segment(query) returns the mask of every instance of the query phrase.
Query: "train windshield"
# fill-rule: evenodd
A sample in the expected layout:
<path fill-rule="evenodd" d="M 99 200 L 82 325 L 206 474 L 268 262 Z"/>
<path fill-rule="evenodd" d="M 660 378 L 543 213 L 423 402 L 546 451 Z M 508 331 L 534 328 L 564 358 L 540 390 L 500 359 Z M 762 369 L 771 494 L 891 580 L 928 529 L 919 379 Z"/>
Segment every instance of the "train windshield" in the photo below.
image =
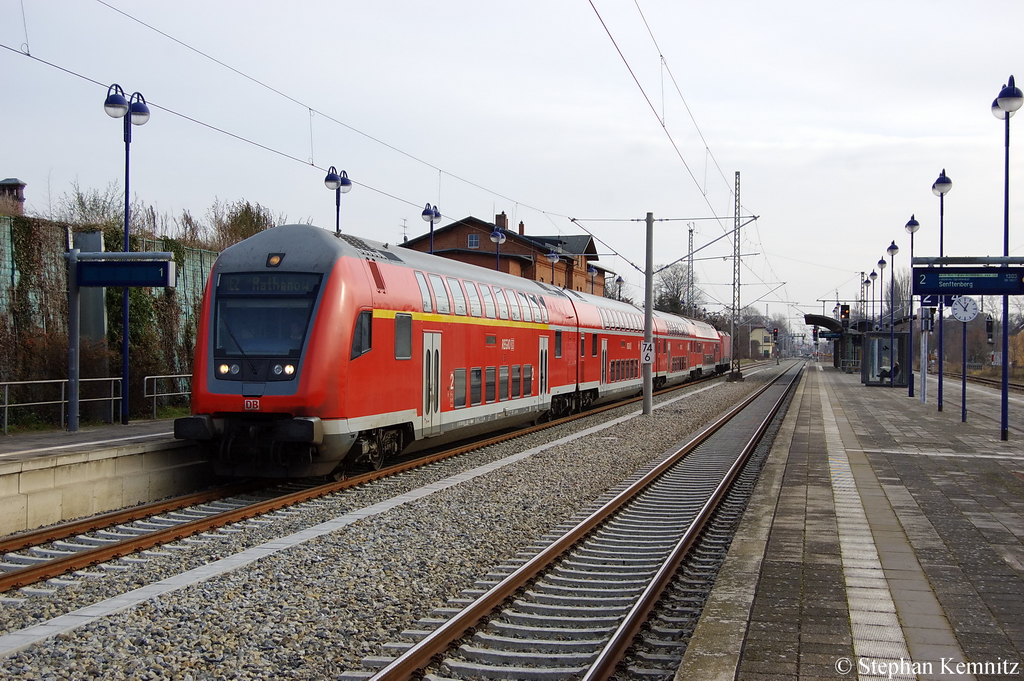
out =
<path fill-rule="evenodd" d="M 218 283 L 215 328 L 215 355 L 229 357 L 299 357 L 304 342 L 319 288 L 321 275 L 288 273 L 270 274 L 222 274 Z"/>

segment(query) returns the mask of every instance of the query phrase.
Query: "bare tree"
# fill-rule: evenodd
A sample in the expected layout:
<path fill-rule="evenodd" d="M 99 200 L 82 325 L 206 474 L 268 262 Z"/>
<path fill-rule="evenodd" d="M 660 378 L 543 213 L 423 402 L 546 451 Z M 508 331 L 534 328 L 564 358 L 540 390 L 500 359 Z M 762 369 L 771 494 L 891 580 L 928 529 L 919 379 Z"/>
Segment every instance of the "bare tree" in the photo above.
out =
<path fill-rule="evenodd" d="M 690 283 L 690 271 L 688 265 L 684 262 L 678 262 L 668 267 L 662 269 L 655 275 L 654 290 L 654 306 L 656 310 L 691 316 L 696 316 L 696 311 L 702 306 L 703 296 L 697 288 L 695 278 L 692 299 L 687 299 Z"/>

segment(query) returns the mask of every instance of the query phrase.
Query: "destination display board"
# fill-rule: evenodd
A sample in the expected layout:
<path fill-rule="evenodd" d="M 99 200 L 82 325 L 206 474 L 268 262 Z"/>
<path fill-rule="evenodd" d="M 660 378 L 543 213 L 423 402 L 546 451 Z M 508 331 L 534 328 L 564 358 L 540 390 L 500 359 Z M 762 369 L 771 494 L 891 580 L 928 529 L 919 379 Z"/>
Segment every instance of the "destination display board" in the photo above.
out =
<path fill-rule="evenodd" d="M 217 289 L 219 294 L 227 294 L 250 295 L 254 294 L 271 295 L 310 295 L 316 293 L 321 280 L 321 275 L 312 273 L 298 273 L 276 272 L 274 273 L 224 273 L 220 275 Z"/>
<path fill-rule="evenodd" d="M 996 267 L 940 267 L 920 268 L 914 267 L 913 272 L 913 295 L 950 295 L 954 296 L 973 295 L 1024 295 L 1024 268 Z"/>
<path fill-rule="evenodd" d="M 174 261 L 144 260 L 111 260 L 107 261 L 79 260 L 77 264 L 77 285 L 81 287 L 176 287 L 176 270 Z"/>

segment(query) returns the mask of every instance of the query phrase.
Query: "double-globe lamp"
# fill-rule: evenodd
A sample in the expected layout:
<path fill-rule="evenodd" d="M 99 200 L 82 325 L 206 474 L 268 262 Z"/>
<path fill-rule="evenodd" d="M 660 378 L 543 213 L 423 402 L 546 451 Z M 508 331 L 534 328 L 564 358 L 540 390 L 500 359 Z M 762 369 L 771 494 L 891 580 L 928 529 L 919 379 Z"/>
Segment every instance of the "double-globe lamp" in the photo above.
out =
<path fill-rule="evenodd" d="M 1024 103 L 1024 93 L 1015 86 L 1014 78 L 1011 74 L 1008 81 L 999 93 L 992 105 L 992 112 L 995 117 L 1005 121 L 1004 211 L 1004 257 L 1009 257 L 1009 148 L 1010 132 L 1009 119 Z M 1002 370 L 1001 403 L 1001 440 L 1008 441 L 1008 358 L 1009 296 L 1003 295 L 1001 359 Z"/>
<path fill-rule="evenodd" d="M 908 383 L 908 397 L 914 398 L 914 377 L 913 366 L 914 332 L 913 297 L 911 294 L 909 308 L 910 328 L 907 369 Z M 905 228 L 906 232 L 910 235 L 910 249 L 911 271 L 913 267 L 914 239 L 914 234 L 920 229 L 920 224 L 912 213 L 911 219 L 906 223 Z"/>
<path fill-rule="evenodd" d="M 124 236 L 124 252 L 130 252 L 130 192 L 129 185 L 131 125 L 142 126 L 150 119 L 150 111 L 142 94 L 138 92 L 126 97 L 124 90 L 117 83 L 110 85 L 104 104 L 104 111 L 111 117 L 124 119 L 123 132 L 125 147 L 125 201 L 123 230 Z M 121 397 L 121 424 L 128 424 L 129 391 L 129 287 L 123 287 L 122 323 L 122 374 Z"/>
<path fill-rule="evenodd" d="M 339 173 L 334 166 L 331 166 L 324 180 L 325 186 L 336 193 L 336 234 L 340 234 L 340 218 L 341 194 L 349 192 L 352 188 L 352 181 L 347 177 L 347 172 L 343 170 Z"/>

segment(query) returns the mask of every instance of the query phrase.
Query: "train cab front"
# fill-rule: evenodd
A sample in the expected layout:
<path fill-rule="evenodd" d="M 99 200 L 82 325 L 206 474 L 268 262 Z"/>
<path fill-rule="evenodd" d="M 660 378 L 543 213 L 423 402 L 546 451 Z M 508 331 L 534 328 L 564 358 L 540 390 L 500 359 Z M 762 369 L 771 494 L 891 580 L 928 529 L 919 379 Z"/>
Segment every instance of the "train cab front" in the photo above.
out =
<path fill-rule="evenodd" d="M 193 391 L 193 415 L 174 421 L 175 438 L 199 441 L 208 452 L 218 476 L 299 477 L 331 474 L 351 445 L 350 438 L 324 435 L 324 422 L 311 406 L 310 393 L 318 392 L 314 384 L 323 380 L 312 366 L 307 366 L 308 348 L 326 273 L 277 271 L 219 271 L 215 270 L 207 295 L 197 346 Z"/>

